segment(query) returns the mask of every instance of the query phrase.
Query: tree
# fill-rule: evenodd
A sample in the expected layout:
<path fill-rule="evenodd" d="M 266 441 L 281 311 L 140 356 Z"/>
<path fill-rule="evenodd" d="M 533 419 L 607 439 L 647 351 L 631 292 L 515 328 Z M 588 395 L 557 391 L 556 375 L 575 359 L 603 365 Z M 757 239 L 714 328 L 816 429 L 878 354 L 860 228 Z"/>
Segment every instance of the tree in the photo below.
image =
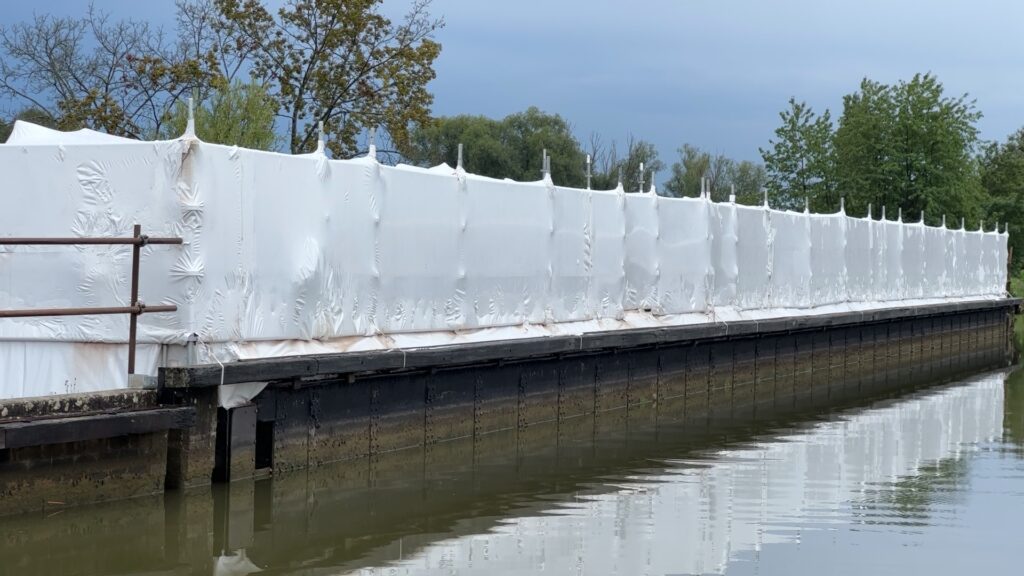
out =
<path fill-rule="evenodd" d="M 798 102 L 791 97 L 787 109 L 780 113 L 782 125 L 775 130 L 775 139 L 769 141 L 769 149 L 760 149 L 767 175 L 767 185 L 772 205 L 785 209 L 801 209 L 808 199 L 816 211 L 830 211 L 838 208 L 832 169 L 832 125 L 828 109 L 820 117 L 804 102 Z"/>
<path fill-rule="evenodd" d="M 711 192 L 711 198 L 717 201 L 727 200 L 730 193 L 729 188 L 730 184 L 728 178 L 733 162 L 722 154 L 713 155 L 695 146 L 689 144 L 685 144 L 678 150 L 679 160 L 672 165 L 671 169 L 672 177 L 665 185 L 667 195 L 679 197 L 687 196 L 694 197 L 699 196 L 701 189 L 701 180 L 705 179 Z"/>
<path fill-rule="evenodd" d="M 898 207 L 913 218 L 924 210 L 932 223 L 937 223 L 944 214 L 966 217 L 968 221 L 976 222 L 983 202 L 975 158 L 977 143 L 977 123 L 981 115 L 966 95 L 954 98 L 945 96 L 942 84 L 931 74 L 917 74 L 909 81 L 890 86 L 864 79 L 859 92 L 844 97 L 844 111 L 834 138 L 837 186 L 847 195 L 847 206 L 859 213 L 865 213 L 868 203 L 887 206 L 892 214 Z"/>
<path fill-rule="evenodd" d="M 981 185 L 988 195 L 987 216 L 992 225 L 999 223 L 1008 223 L 1013 231 L 1008 239 L 1013 252 L 1012 272 L 1020 272 L 1024 263 L 1024 207 L 1024 127 L 1010 136 L 1005 143 L 992 143 L 985 148 L 980 159 L 980 175 Z"/>
<path fill-rule="evenodd" d="M 509 158 L 510 177 L 517 180 L 535 180 L 541 177 L 542 160 L 545 149 L 550 159 L 551 177 L 558 185 L 580 187 L 585 186 L 585 158 L 568 122 L 557 114 L 546 114 L 535 107 L 531 107 L 525 111 L 510 115 L 503 119 L 500 125 L 500 140 L 504 145 L 504 152 Z"/>
<path fill-rule="evenodd" d="M 561 186 L 583 186 L 585 182 L 585 159 L 578 142 L 572 134 L 571 127 L 561 116 L 544 113 L 534 106 L 525 111 L 510 115 L 499 121 L 481 116 L 459 116 L 438 118 L 416 127 L 411 131 L 408 143 L 400 147 L 401 152 L 410 163 L 422 166 L 429 166 L 446 163 L 454 167 L 457 162 L 458 144 L 462 143 L 464 150 L 464 167 L 468 172 L 498 178 L 510 178 L 521 181 L 538 180 L 542 175 L 542 159 L 545 149 L 549 155 L 553 180 Z"/>
<path fill-rule="evenodd" d="M 457 165 L 459 143 L 464 147 L 463 166 L 468 172 L 502 179 L 520 171 L 512 168 L 512 163 L 502 140 L 501 121 L 482 116 L 460 115 L 449 117 L 441 117 L 421 124 L 411 131 L 409 140 L 401 151 L 406 160 L 412 164 L 427 167 L 445 163 L 452 167 Z"/>
<path fill-rule="evenodd" d="M 739 162 L 732 162 L 729 169 L 728 176 L 731 189 L 735 189 L 736 201 L 741 204 L 750 205 L 760 205 L 763 201 L 763 192 L 767 183 L 767 173 L 763 165 L 744 160 Z"/>
<path fill-rule="evenodd" d="M 81 19 L 36 15 L 32 21 L 0 26 L 0 94 L 19 102 L 43 111 L 62 129 L 90 128 L 124 136 L 140 138 L 156 134 L 174 103 L 193 88 L 215 85 L 219 76 L 210 71 L 209 61 L 186 56 L 177 46 L 166 39 L 161 29 L 133 20 L 112 21 L 108 15 L 90 6 Z"/>
<path fill-rule="evenodd" d="M 627 138 L 625 155 L 620 157 L 617 145 L 614 141 L 606 148 L 597 134 L 591 136 L 589 150 L 592 161 L 592 176 L 591 188 L 599 190 L 612 190 L 618 185 L 620 177 L 625 191 L 649 191 L 654 181 L 654 175 L 664 170 L 664 163 L 659 159 L 657 151 L 653 144 L 642 139 L 638 139 L 631 135 Z M 642 179 L 640 165 L 643 165 Z"/>
<path fill-rule="evenodd" d="M 436 76 L 432 66 L 442 47 L 431 38 L 444 22 L 429 15 L 430 0 L 416 0 L 402 23 L 395 24 L 379 12 L 380 0 L 290 0 L 273 15 L 259 0 L 213 0 L 218 20 L 211 24 L 200 10 L 182 20 L 191 27 L 203 23 L 214 33 L 189 32 L 200 52 L 206 47 L 222 62 L 238 57 L 251 67 L 251 76 L 265 84 L 278 105 L 278 114 L 284 122 L 286 146 L 293 153 L 308 152 L 316 146 L 318 122 L 322 122 L 334 157 L 350 157 L 357 153 L 357 137 L 368 128 L 384 127 L 397 146 L 408 145 L 410 124 L 427 123 L 433 98 L 426 85 Z"/>
<path fill-rule="evenodd" d="M 237 81 L 218 90 L 195 108 L 195 128 L 196 136 L 207 142 L 264 150 L 274 149 L 277 139 L 274 129 L 276 104 L 262 85 L 254 83 L 244 84 Z M 188 119 L 188 106 L 183 102 L 179 102 L 164 125 L 161 136 L 167 139 L 176 138 L 185 132 Z"/>
<path fill-rule="evenodd" d="M 721 154 L 714 155 L 690 144 L 685 144 L 678 150 L 680 159 L 671 166 L 672 176 L 665 186 L 668 195 L 679 197 L 687 196 L 694 197 L 699 195 L 701 179 L 706 179 L 713 200 L 721 202 L 728 200 L 729 196 L 735 192 L 737 202 L 745 204 L 759 204 L 762 200 L 762 191 L 768 178 L 763 166 L 749 161 L 737 162 Z"/>

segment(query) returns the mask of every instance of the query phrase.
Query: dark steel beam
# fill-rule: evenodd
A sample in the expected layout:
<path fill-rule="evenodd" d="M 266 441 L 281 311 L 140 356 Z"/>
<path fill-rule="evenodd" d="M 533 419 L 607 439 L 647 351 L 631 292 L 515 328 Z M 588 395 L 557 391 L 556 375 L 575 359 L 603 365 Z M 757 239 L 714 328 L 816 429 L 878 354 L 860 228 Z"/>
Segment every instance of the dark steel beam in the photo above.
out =
<path fill-rule="evenodd" d="M 177 311 L 177 305 L 141 305 L 122 307 L 67 308 L 51 308 L 29 309 L 0 310 L 0 318 L 50 317 L 66 316 L 138 314 L 172 312 Z"/>
<path fill-rule="evenodd" d="M 167 237 L 149 237 L 141 234 L 139 237 L 123 238 L 81 238 L 77 237 L 61 238 L 12 238 L 0 237 L 0 245 L 46 245 L 50 246 L 57 245 L 131 245 L 137 246 L 152 245 L 183 245 L 183 238 Z"/>

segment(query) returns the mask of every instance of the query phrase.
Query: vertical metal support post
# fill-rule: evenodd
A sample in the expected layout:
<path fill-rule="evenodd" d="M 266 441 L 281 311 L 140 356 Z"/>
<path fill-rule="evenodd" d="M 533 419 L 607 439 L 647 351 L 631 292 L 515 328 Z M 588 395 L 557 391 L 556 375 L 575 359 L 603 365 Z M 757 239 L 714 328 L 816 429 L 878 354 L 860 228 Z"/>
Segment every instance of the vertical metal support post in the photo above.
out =
<path fill-rule="evenodd" d="M 128 359 L 128 374 L 135 374 L 135 366 L 137 325 L 139 313 L 138 303 L 140 255 L 142 244 L 141 225 L 135 224 L 133 230 L 133 237 L 136 239 L 133 245 L 131 281 L 131 305 L 133 309 L 130 315 L 130 323 Z"/>

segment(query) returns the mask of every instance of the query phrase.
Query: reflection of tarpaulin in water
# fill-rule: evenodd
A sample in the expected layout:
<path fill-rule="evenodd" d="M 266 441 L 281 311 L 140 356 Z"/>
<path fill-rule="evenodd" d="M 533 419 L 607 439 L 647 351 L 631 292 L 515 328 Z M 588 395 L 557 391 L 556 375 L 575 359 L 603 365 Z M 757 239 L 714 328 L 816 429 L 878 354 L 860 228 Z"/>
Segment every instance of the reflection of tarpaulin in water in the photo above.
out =
<path fill-rule="evenodd" d="M 158 365 L 224 362 L 245 358 L 430 345 L 638 327 L 786 316 L 1004 296 L 1007 235 L 829 215 L 803 214 L 688 198 L 562 188 L 546 179 L 528 184 L 482 177 L 443 165 L 430 169 L 382 166 L 372 157 L 346 161 L 328 160 L 322 152 L 292 156 L 203 143 L 193 137 L 142 143 L 87 131 L 61 133 L 18 121 L 8 143 L 0 146 L 0 168 L 14 180 L 6 186 L 0 229 L 5 236 L 126 236 L 135 223 L 152 235 L 184 238 L 183 247 L 145 247 L 140 293 L 147 304 L 175 304 L 178 312 L 142 316 L 139 329 L 138 373 L 154 374 Z M 0 398 L 125 388 L 127 317 L 81 317 L 0 321 Z M 114 246 L 102 249 L 49 248 L 0 248 L 0 308 L 80 307 L 110 304 L 126 295 L 130 250 Z"/>
<path fill-rule="evenodd" d="M 547 574 L 579 573 L 582 567 L 614 567 L 618 574 L 725 574 L 731 562 L 773 544 L 800 544 L 806 532 L 836 530 L 848 522 L 868 530 L 887 524 L 900 533 L 908 530 L 908 519 L 883 503 L 871 502 L 880 492 L 897 491 L 901 480 L 922 476 L 924 470 L 948 459 L 961 460 L 979 445 L 1001 437 L 1005 372 L 978 377 L 970 382 L 812 425 L 808 430 L 713 453 L 693 460 L 669 460 L 662 473 L 654 472 L 652 463 L 631 478 L 615 481 L 615 492 L 590 494 L 559 505 L 555 498 L 536 498 L 513 508 L 516 517 L 502 520 L 486 533 L 465 532 L 436 539 L 420 549 L 408 549 L 400 565 L 410 573 L 444 571 L 471 566 L 476 573 L 527 573 L 542 565 Z M 948 521 L 943 505 L 949 503 L 949 486 L 936 486 L 939 522 Z M 388 564 L 345 566 L 370 573 L 387 572 Z M 920 499 L 928 497 L 917 484 L 914 497 Z"/>
<path fill-rule="evenodd" d="M 245 549 L 237 551 L 234 555 L 218 556 L 215 561 L 213 574 L 216 576 L 245 576 L 263 571 L 247 557 Z"/>

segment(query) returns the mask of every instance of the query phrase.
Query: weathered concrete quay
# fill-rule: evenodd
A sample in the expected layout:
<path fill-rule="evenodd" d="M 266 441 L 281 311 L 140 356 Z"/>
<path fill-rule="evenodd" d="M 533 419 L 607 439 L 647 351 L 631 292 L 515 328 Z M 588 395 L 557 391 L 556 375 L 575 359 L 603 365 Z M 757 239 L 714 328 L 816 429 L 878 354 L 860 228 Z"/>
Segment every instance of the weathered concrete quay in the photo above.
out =
<path fill-rule="evenodd" d="M 75 504 L 159 493 L 165 489 L 187 488 L 393 453 L 472 438 L 474 446 L 486 446 L 487 436 L 530 435 L 531 428 L 593 420 L 593 429 L 612 425 L 640 408 L 654 416 L 713 428 L 719 422 L 756 419 L 759 414 L 829 408 L 906 386 L 1006 364 L 1011 356 L 1012 319 L 1020 301 L 1005 299 L 873 311 L 599 333 L 414 349 L 303 356 L 161 369 L 157 389 L 4 402 L 0 410 L 0 514 L 53 509 Z M 247 405 L 229 409 L 217 407 L 219 385 L 266 381 L 267 387 Z"/>

